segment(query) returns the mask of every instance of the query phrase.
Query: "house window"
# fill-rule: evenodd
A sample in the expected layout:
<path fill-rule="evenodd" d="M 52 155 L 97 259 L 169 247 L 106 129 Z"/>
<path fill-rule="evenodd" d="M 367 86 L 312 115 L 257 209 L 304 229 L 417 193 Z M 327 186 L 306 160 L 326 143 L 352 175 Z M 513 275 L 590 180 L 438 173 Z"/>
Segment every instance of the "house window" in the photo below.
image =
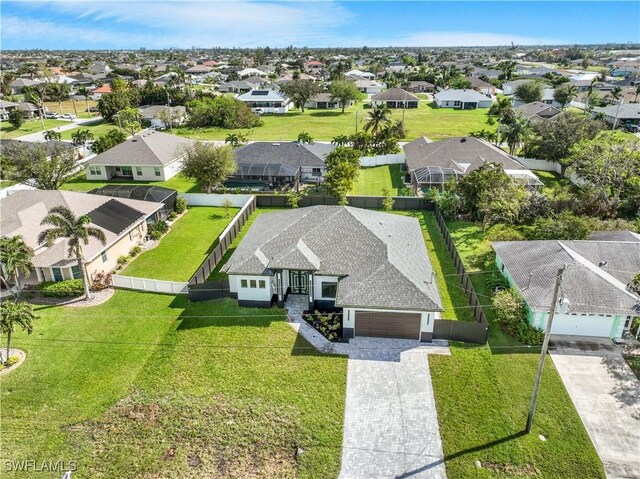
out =
<path fill-rule="evenodd" d="M 241 286 L 242 288 L 246 288 L 248 287 L 248 283 L 246 279 L 242 279 L 241 282 Z"/>
<path fill-rule="evenodd" d="M 101 168 L 98 166 L 91 166 L 90 165 L 89 170 L 90 175 L 100 175 L 101 173 Z"/>
<path fill-rule="evenodd" d="M 61 268 L 52 268 L 52 272 L 54 281 L 58 282 L 64 280 L 63 274 Z"/>
<path fill-rule="evenodd" d="M 155 167 L 154 169 L 155 175 L 156 177 L 160 177 L 161 175 L 161 171 L 159 167 Z"/>
<path fill-rule="evenodd" d="M 330 282 L 322 282 L 321 287 L 321 293 L 323 298 L 335 298 L 336 296 L 337 287 L 337 283 L 333 282 L 329 283 Z"/>
<path fill-rule="evenodd" d="M 72 277 L 75 279 L 81 279 L 82 277 L 80 268 L 77 266 L 73 266 L 71 267 Z"/>
<path fill-rule="evenodd" d="M 136 167 L 136 175 L 138 176 L 142 176 L 142 168 L 140 167 Z"/>
<path fill-rule="evenodd" d="M 250 280 L 250 288 L 255 288 L 257 287 L 257 283 L 256 280 Z"/>
<path fill-rule="evenodd" d="M 312 175 L 315 176 L 321 176 L 321 168 L 312 168 Z"/>
<path fill-rule="evenodd" d="M 105 263 L 106 263 L 108 259 L 107 256 L 106 251 L 103 251 L 101 254 L 101 258 L 104 264 Z"/>
<path fill-rule="evenodd" d="M 259 280 L 258 283 L 260 289 L 262 289 L 266 288 L 266 284 L 265 280 Z"/>

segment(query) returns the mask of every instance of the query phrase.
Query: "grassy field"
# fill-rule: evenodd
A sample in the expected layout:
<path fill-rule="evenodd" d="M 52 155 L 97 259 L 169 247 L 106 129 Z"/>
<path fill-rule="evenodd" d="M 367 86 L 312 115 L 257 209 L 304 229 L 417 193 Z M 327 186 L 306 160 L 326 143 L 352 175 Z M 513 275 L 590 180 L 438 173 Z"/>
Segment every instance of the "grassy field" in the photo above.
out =
<path fill-rule="evenodd" d="M 70 113 L 79 118 L 87 118 L 99 116 L 99 113 L 95 112 L 90 113 L 86 111 L 87 105 L 84 99 L 75 101 L 69 100 L 63 101 L 59 106 L 58 102 L 45 102 L 45 105 L 48 111 L 60 114 Z M 88 103 L 89 107 L 96 107 L 98 102 L 89 98 Z"/>
<path fill-rule="evenodd" d="M 188 281 L 212 250 L 217 242 L 217 238 L 231 220 L 238 210 L 234 208 L 229 209 L 229 217 L 225 216 L 224 209 L 215 207 L 191 207 L 182 217 L 175 222 L 170 231 L 161 240 L 158 246 L 139 255 L 122 271 L 122 275 L 173 281 Z"/>
<path fill-rule="evenodd" d="M 351 193 L 352 195 L 375 196 L 382 196 L 385 189 L 389 191 L 392 196 L 412 196 L 410 189 L 405 188 L 403 181 L 403 174 L 400 163 L 391 165 L 385 165 L 360 169 L 358 177 Z"/>
<path fill-rule="evenodd" d="M 5 121 L 0 123 L 0 138 L 5 139 L 9 139 L 54 128 L 57 126 L 69 124 L 69 122 L 60 120 L 46 119 L 44 121 L 44 130 L 42 127 L 42 123 L 40 119 L 26 120 L 19 129 L 14 128 L 9 122 Z"/>
<path fill-rule="evenodd" d="M 537 348 L 521 347 L 495 324 L 495 315 L 491 307 L 484 307 L 490 323 L 489 346 L 479 347 L 453 345 L 451 357 L 430 356 L 429 359 L 448 476 L 462 479 L 469 478 L 604 478 L 602 466 L 577 413 L 551 360 L 547 358 L 532 433 L 527 435 L 523 433 L 539 355 Z M 481 226 L 472 222 L 455 221 L 447 224 L 468 272 L 480 274 L 471 274 L 472 282 L 482 304 L 490 304 L 490 291 L 485 282 L 482 272 L 491 270 L 478 261 L 478 253 L 487 250 Z M 548 439 L 544 442 L 537 438 L 540 434 Z M 482 468 L 476 468 L 475 461 L 480 461 Z"/>
<path fill-rule="evenodd" d="M 357 124 L 358 132 L 362 130 L 370 110 L 361 103 L 349 107 L 343 115 L 340 111 L 319 111 L 306 109 L 304 113 L 294 110 L 284 115 L 266 115 L 262 117 L 264 124 L 252 130 L 250 140 L 295 140 L 300 132 L 307 132 L 316 140 L 330 140 L 336 136 L 354 134 Z M 423 135 L 433 139 L 467 135 L 472 131 L 483 129 L 493 130 L 498 126 L 487 125 L 487 109 L 467 110 L 439 109 L 420 101 L 419 108 L 404 110 L 407 133 L 406 141 L 411 141 Z M 204 140 L 224 140 L 229 133 L 236 133 L 244 130 L 227 130 L 219 128 L 210 128 L 194 129 L 187 127 L 173 129 L 176 134 Z M 403 110 L 393 110 L 393 120 L 402 120 Z"/>
<path fill-rule="evenodd" d="M 3 410 L 0 437 L 3 459 L 61 460 L 78 462 L 74 479 L 125 477 L 242 477 L 336 477 L 340 466 L 346 375 L 346 358 L 319 355 L 286 324 L 282 310 L 240 308 L 232 301 L 188 303 L 186 297 L 119 291 L 102 306 L 82 308 L 40 306 L 34 335 L 15 334 L 15 347 L 27 351 L 27 361 L 3 380 L 0 386 Z M 3 478 L 33 478 L 30 472 L 3 472 Z M 305 452 L 296 457 L 297 448 Z"/>
<path fill-rule="evenodd" d="M 88 129 L 94 136 L 95 139 L 103 135 L 113 128 L 118 129 L 118 126 L 112 123 L 101 120 L 93 123 L 82 125 L 77 128 L 68 130 L 62 132 L 62 140 L 72 140 L 72 134 L 76 132 L 81 129 L 83 130 Z"/>
<path fill-rule="evenodd" d="M 179 175 L 177 175 L 164 182 L 160 181 L 156 182 L 152 181 L 118 180 L 111 181 L 87 180 L 84 171 L 64 184 L 60 189 L 75 191 L 88 191 L 93 189 L 102 187 L 109 184 L 128 184 L 145 185 L 160 186 L 173 189 L 185 193 L 195 193 L 200 192 L 200 187 L 192 180 L 186 179 Z"/>

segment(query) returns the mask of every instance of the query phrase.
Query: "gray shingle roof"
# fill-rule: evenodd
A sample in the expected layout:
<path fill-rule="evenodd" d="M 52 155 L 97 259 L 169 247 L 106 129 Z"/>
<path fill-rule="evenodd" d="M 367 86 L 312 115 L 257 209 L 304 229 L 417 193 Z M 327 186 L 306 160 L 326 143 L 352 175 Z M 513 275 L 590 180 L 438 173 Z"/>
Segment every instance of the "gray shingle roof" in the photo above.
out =
<path fill-rule="evenodd" d="M 313 270 L 317 274 L 340 276 L 336 300 L 338 306 L 364 307 L 415 310 L 442 310 L 441 302 L 425 246 L 420 225 L 416 219 L 398 215 L 348 207 L 332 206 L 315 206 L 287 211 L 263 214 L 257 218 L 223 269 L 230 274 L 271 274 L 272 270 L 281 268 Z"/>
<path fill-rule="evenodd" d="M 560 113 L 559 109 L 553 106 L 548 104 L 540 101 L 533 102 L 521 105 L 515 108 L 524 118 L 529 119 L 536 117 L 543 118 L 549 118 L 554 116 Z"/>
<path fill-rule="evenodd" d="M 279 164 L 302 167 L 324 167 L 324 157 L 336 147 L 334 145 L 322 143 L 303 144 L 296 142 L 257 142 L 250 143 L 235 150 L 235 159 L 238 164 Z"/>
<path fill-rule="evenodd" d="M 377 94 L 371 97 L 371 101 L 419 101 L 419 98 L 413 94 L 399 88 L 391 88 L 383 92 Z"/>
<path fill-rule="evenodd" d="M 119 166 L 123 165 L 130 166 L 164 166 L 174 161 L 184 154 L 185 148 L 192 148 L 195 144 L 194 140 L 152 130 L 146 130 L 87 161 L 87 165 Z"/>
<path fill-rule="evenodd" d="M 559 268 L 565 264 L 569 266 L 564 275 L 561 294 L 569 300 L 569 312 L 588 314 L 631 314 L 640 301 L 639 297 L 626 290 L 627 279 L 632 275 L 623 271 L 637 271 L 640 267 L 640 242 L 618 242 L 541 240 L 532 241 L 494 242 L 492 246 L 503 263 L 531 308 L 538 311 L 549 311 L 553 293 L 554 278 Z M 607 266 L 599 267 L 600 261 L 607 261 Z"/>
<path fill-rule="evenodd" d="M 491 99 L 483 94 L 471 89 L 467 89 L 457 90 L 452 89 L 448 90 L 444 90 L 437 93 L 434 96 L 435 99 L 441 101 L 451 101 L 472 102 L 491 101 Z"/>

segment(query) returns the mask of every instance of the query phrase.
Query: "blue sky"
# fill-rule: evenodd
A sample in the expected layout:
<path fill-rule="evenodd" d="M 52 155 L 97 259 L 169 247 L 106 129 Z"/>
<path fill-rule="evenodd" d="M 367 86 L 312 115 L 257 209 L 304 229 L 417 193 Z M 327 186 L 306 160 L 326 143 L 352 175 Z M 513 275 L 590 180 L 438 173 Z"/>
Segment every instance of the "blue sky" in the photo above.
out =
<path fill-rule="evenodd" d="M 621 2 L 574 1 L 570 2 L 431 2 L 283 1 L 238 0 L 233 2 L 191 1 L 94 1 L 77 0 L 55 1 L 1 1 L 1 49 L 43 48 L 56 49 L 123 49 L 179 47 L 249 47 L 262 46 L 281 47 L 289 45 L 316 47 L 339 46 L 472 46 L 516 44 L 555 44 L 629 42 L 640 42 L 640 4 L 637 0 Z"/>

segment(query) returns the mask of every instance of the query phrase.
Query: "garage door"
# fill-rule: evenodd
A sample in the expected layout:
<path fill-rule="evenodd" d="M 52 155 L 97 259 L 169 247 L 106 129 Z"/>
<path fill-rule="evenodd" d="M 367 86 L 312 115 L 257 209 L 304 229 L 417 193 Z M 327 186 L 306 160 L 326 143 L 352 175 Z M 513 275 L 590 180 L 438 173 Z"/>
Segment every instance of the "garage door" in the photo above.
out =
<path fill-rule="evenodd" d="M 415 339 L 419 339 L 420 331 L 420 321 L 421 315 L 418 313 L 384 312 L 355 311 L 355 336 L 364 336 Z"/>
<path fill-rule="evenodd" d="M 614 317 L 596 317 L 573 315 L 566 315 L 554 318 L 552 326 L 552 334 L 558 334 L 582 336 L 609 337 L 613 326 L 614 321 Z"/>

